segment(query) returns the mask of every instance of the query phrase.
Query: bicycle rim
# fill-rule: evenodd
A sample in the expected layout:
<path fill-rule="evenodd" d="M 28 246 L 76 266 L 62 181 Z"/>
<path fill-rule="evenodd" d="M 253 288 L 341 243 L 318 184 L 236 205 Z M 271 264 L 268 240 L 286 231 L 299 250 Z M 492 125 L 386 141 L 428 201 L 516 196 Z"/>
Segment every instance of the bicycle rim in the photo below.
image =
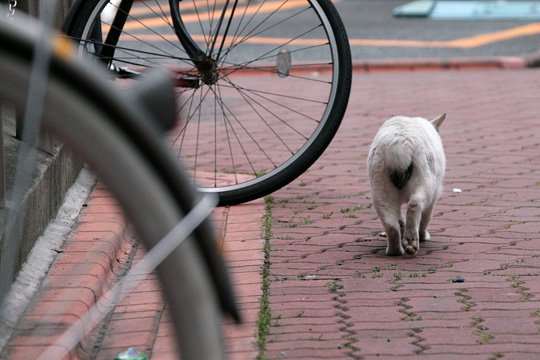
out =
<path fill-rule="evenodd" d="M 224 1 L 184 0 L 179 4 L 183 22 L 192 38 L 214 62 L 216 69 L 213 79 L 204 78 L 179 43 L 170 19 L 169 4 L 160 0 L 134 1 L 111 63 L 118 68 L 125 67 L 130 72 L 138 73 L 151 66 L 165 66 L 174 70 L 178 76 L 179 112 L 186 121 L 169 134 L 171 148 L 204 191 L 219 193 L 221 204 L 232 204 L 255 199 L 280 188 L 304 172 L 321 154 L 330 142 L 338 128 L 345 111 L 350 90 L 351 68 L 350 52 L 344 28 L 333 5 L 327 0 L 296 0 L 230 1 L 228 10 L 223 12 Z M 67 33 L 80 41 L 81 47 L 94 54 L 101 45 L 98 40 L 105 38 L 117 6 L 106 0 L 94 0 L 81 5 L 73 14 Z M 95 24 L 100 24 L 101 36 L 96 40 Z"/>
<path fill-rule="evenodd" d="M 148 160 L 129 136 L 123 133 L 108 115 L 106 110 L 79 92 L 76 81 L 59 78 L 53 74 L 49 85 L 43 123 L 47 129 L 64 141 L 74 152 L 85 160 L 104 182 L 120 203 L 126 215 L 147 247 L 151 247 L 176 224 L 182 216 L 176 200 Z M 157 269 L 175 321 L 182 356 L 187 359 L 222 358 L 224 354 L 218 322 L 219 315 L 215 292 L 207 268 L 194 239 L 190 239 L 173 252 L 169 258 Z M 29 69 L 27 48 L 19 44 L 17 56 L 8 50 L 15 42 L 9 42 L 4 49 L 0 45 L 0 106 L 6 104 L 17 109 L 21 109 L 25 99 Z"/>

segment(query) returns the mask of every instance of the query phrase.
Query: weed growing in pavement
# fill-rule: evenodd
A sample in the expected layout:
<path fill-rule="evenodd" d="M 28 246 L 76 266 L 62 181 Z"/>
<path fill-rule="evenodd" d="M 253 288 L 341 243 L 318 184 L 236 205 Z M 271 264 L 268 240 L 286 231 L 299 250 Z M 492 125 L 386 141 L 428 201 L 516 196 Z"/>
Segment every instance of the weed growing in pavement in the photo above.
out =
<path fill-rule="evenodd" d="M 367 208 L 363 205 L 358 205 L 352 208 L 349 207 L 343 208 L 339 211 L 343 214 L 346 214 L 351 212 L 355 212 L 363 210 L 365 208 Z"/>
<path fill-rule="evenodd" d="M 402 309 L 398 311 L 404 315 L 401 319 L 403 321 L 418 321 L 423 320 L 421 316 L 410 311 L 413 307 L 409 305 L 406 303 L 410 300 L 407 298 L 401 298 L 398 304 L 398 306 L 402 307 Z"/>
<path fill-rule="evenodd" d="M 516 290 L 520 296 L 521 301 L 530 301 L 534 296 L 534 295 L 526 290 L 530 290 L 529 289 L 521 285 L 525 284 L 525 282 L 521 280 L 521 276 L 518 274 L 513 274 L 506 280 L 512 283 L 512 287 L 516 289 Z"/>
<path fill-rule="evenodd" d="M 292 220 L 287 222 L 284 225 L 285 227 L 290 228 L 296 228 L 298 225 L 292 222 Z"/>
<path fill-rule="evenodd" d="M 418 321 L 422 320 L 422 317 L 418 315 L 414 314 L 407 314 L 400 319 L 403 321 Z"/>
<path fill-rule="evenodd" d="M 418 273 L 414 272 L 416 273 L 411 273 L 407 275 L 410 278 L 427 277 L 427 274 L 422 272 Z"/>
<path fill-rule="evenodd" d="M 263 249 L 264 259 L 261 271 L 262 282 L 261 287 L 261 296 L 259 302 L 260 306 L 257 323 L 257 340 L 258 354 L 256 358 L 258 360 L 263 360 L 266 347 L 267 337 L 271 323 L 272 317 L 269 300 L 270 282 L 270 267 L 271 263 L 270 258 L 270 254 L 271 248 L 270 241 L 272 237 L 272 225 L 273 221 L 272 212 L 272 208 L 274 201 L 273 196 L 265 196 L 265 211 L 263 221 L 262 237 L 264 241 Z"/>
<path fill-rule="evenodd" d="M 471 311 L 471 310 L 476 304 L 471 300 L 472 298 L 471 296 L 467 295 L 468 290 L 466 289 L 460 289 L 459 291 L 454 294 L 459 297 L 459 298 L 458 302 L 462 304 L 461 310 L 466 311 Z"/>
<path fill-rule="evenodd" d="M 372 276 L 370 276 L 374 279 L 378 278 L 382 278 L 384 275 L 384 274 L 379 266 L 374 266 L 372 269 Z"/>
<path fill-rule="evenodd" d="M 473 333 L 480 338 L 476 342 L 481 345 L 484 345 L 490 342 L 494 337 L 493 335 L 487 333 L 488 328 L 481 324 L 485 321 L 483 319 L 479 317 L 475 317 L 474 319 L 473 317 L 473 325 L 477 330 Z"/>
<path fill-rule="evenodd" d="M 334 212 L 331 212 L 327 213 L 323 215 L 323 219 L 330 219 L 332 217 L 333 213 Z"/>
<path fill-rule="evenodd" d="M 342 286 L 339 282 L 339 280 L 335 280 L 330 282 L 326 285 L 331 293 L 336 293 L 340 290 L 343 289 L 343 284 Z"/>
<path fill-rule="evenodd" d="M 540 310 L 536 310 L 532 315 L 533 318 L 539 319 L 540 317 Z M 533 322 L 535 323 L 535 324 L 540 326 L 540 320 L 537 320 Z"/>

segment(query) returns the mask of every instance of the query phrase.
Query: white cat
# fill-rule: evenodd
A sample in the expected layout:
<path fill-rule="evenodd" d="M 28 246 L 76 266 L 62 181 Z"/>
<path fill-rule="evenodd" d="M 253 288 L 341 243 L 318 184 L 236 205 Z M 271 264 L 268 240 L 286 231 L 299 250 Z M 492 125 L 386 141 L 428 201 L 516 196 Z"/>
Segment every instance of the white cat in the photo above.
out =
<path fill-rule="evenodd" d="M 442 193 L 442 184 L 445 171 L 445 154 L 438 130 L 447 115 L 443 114 L 430 121 L 423 118 L 413 118 L 401 116 L 395 116 L 385 122 L 376 135 L 369 152 L 368 161 L 368 168 L 374 206 L 387 234 L 387 242 L 386 254 L 392 256 L 402 255 L 405 251 L 409 255 L 415 255 L 419 249 L 419 242 L 431 239 L 427 229 L 435 203 Z M 407 203 L 405 222 L 401 212 L 401 205 Z"/>

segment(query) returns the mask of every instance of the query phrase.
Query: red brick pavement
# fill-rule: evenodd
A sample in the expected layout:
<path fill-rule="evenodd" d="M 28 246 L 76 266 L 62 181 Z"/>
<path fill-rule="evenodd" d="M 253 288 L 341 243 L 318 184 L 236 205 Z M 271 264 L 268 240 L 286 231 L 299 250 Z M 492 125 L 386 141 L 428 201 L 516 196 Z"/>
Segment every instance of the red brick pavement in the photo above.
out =
<path fill-rule="evenodd" d="M 348 111 L 338 135 L 321 159 L 299 179 L 273 195 L 269 307 L 272 318 L 264 356 L 269 359 L 344 359 L 397 358 L 448 359 L 540 359 L 540 179 L 540 128 L 539 113 L 540 71 L 532 69 L 503 70 L 388 72 L 356 72 Z M 415 258 L 391 258 L 384 256 L 385 240 L 379 236 L 380 224 L 371 205 L 365 165 L 368 146 L 382 121 L 394 114 L 434 116 L 444 111 L 448 114 L 442 130 L 448 161 L 444 196 L 436 207 L 431 227 L 432 240 L 424 244 Z M 123 226 L 115 217 L 99 213 L 109 209 L 107 197 L 99 188 L 91 199 L 74 238 L 64 248 L 42 288 L 46 301 L 29 311 L 17 330 L 18 337 L 11 341 L 9 359 L 30 358 L 54 337 L 54 330 L 73 322 L 123 267 L 111 268 L 118 258 L 128 263 L 141 252 L 127 239 L 118 246 L 104 240 L 79 242 L 97 236 L 89 223 L 104 221 L 107 227 L 100 232 L 124 234 Z M 224 328 L 232 359 L 254 359 L 257 353 L 254 343 L 261 285 L 260 270 L 264 259 L 261 232 L 264 207 L 261 201 L 215 211 L 215 222 L 223 235 L 227 257 L 239 294 L 239 301 L 247 322 L 240 328 L 225 323 Z M 174 358 L 166 307 L 159 297 L 159 286 L 151 277 L 120 303 L 98 337 L 89 336 L 72 358 L 79 358 L 94 350 L 98 359 L 109 359 L 120 350 L 136 345 L 157 359 Z M 56 280 L 75 287 L 74 298 L 52 292 Z M 55 308 L 54 319 L 40 317 L 39 309 Z M 89 252 L 94 252 L 94 264 L 83 260 Z M 76 274 L 77 282 L 67 279 Z M 459 277 L 464 282 L 451 282 Z"/>
<path fill-rule="evenodd" d="M 312 359 L 320 358 L 347 359 L 391 358 L 484 359 L 496 358 L 523 359 L 540 358 L 540 237 L 540 123 L 537 116 L 539 110 L 540 70 L 510 70 L 506 71 L 466 71 L 375 73 L 356 73 L 349 110 L 337 137 L 315 166 L 294 183 L 275 194 L 270 299 L 273 321 L 268 339 L 267 358 Z M 365 166 L 367 150 L 378 127 L 384 119 L 397 114 L 435 116 L 443 111 L 449 115 L 441 130 L 448 160 L 444 196 L 436 207 L 431 227 L 432 240 L 424 244 L 416 258 L 389 258 L 384 255 L 385 239 L 378 236 L 381 228 L 371 204 Z M 463 283 L 452 283 L 455 278 L 465 279 Z M 453 193 L 452 188 L 460 188 L 462 193 Z"/>

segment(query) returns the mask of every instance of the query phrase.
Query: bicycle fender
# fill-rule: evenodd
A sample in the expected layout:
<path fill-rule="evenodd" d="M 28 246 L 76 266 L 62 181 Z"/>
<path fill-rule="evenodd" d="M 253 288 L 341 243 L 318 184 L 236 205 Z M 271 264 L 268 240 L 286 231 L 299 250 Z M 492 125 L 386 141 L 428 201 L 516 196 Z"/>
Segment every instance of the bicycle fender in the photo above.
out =
<path fill-rule="evenodd" d="M 128 95 L 131 103 L 135 103 L 144 108 L 151 116 L 148 118 L 149 122 L 158 127 L 160 131 L 165 132 L 173 128 L 177 120 L 176 109 L 176 100 L 174 94 L 174 88 L 172 82 L 171 74 L 162 68 L 155 68 L 143 76 L 135 88 L 128 90 Z"/>
<path fill-rule="evenodd" d="M 62 25 L 61 32 L 66 33 L 71 26 L 73 22 L 73 19 L 76 13 L 80 6 L 85 0 L 75 0 L 72 5 L 71 5 Z"/>

